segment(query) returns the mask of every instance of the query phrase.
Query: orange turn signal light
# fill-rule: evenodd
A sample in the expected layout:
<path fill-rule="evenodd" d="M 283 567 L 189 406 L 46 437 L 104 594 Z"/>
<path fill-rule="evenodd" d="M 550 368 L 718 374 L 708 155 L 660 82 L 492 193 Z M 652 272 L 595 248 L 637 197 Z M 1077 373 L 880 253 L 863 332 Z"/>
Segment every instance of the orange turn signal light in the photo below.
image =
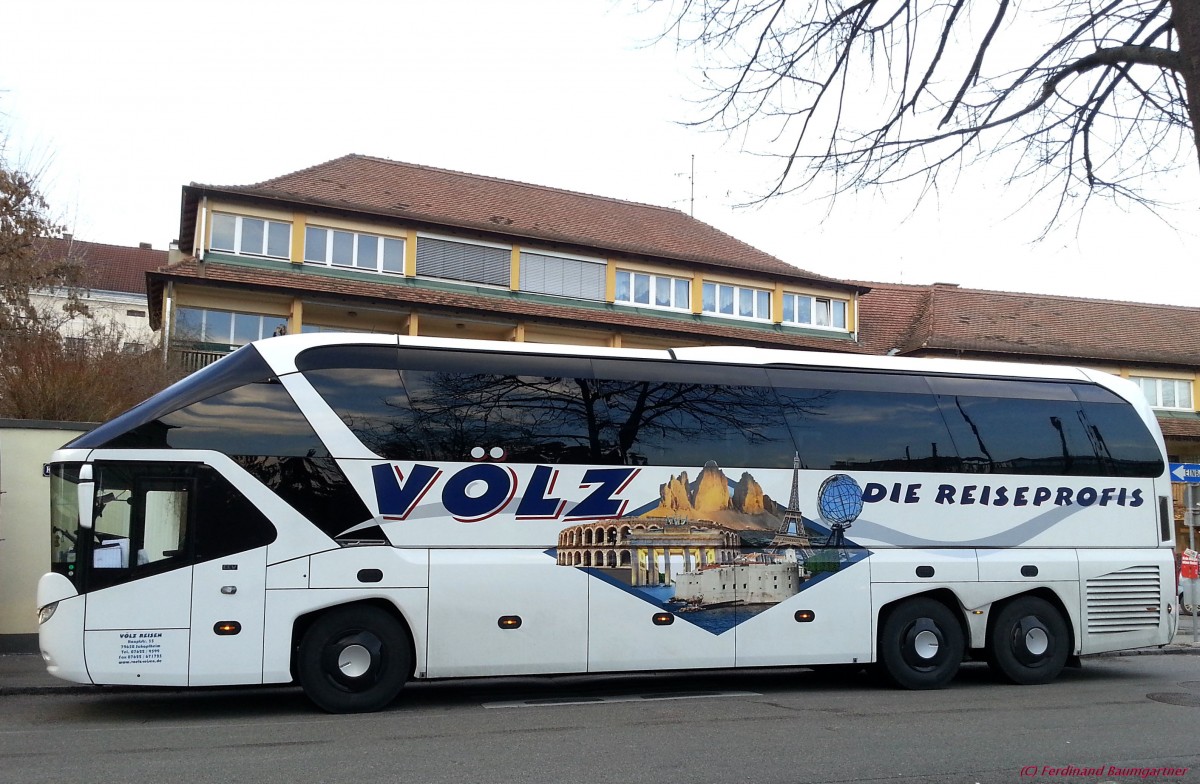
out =
<path fill-rule="evenodd" d="M 240 633 L 242 627 L 240 623 L 236 621 L 220 621 L 215 624 L 213 628 L 216 634 L 222 636 L 231 636 Z"/>
<path fill-rule="evenodd" d="M 794 617 L 797 622 L 803 623 L 812 622 L 815 618 L 815 613 L 811 610 L 797 610 Z"/>

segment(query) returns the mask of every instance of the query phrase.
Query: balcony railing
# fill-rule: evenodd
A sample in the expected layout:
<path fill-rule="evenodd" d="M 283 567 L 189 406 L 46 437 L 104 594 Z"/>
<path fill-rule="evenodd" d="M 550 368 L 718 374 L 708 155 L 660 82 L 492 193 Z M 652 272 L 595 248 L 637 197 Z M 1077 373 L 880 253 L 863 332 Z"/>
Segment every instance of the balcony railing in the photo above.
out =
<path fill-rule="evenodd" d="M 171 350 L 171 356 L 183 369 L 190 373 L 211 364 L 229 353 L 228 351 L 220 351 L 176 348 Z"/>

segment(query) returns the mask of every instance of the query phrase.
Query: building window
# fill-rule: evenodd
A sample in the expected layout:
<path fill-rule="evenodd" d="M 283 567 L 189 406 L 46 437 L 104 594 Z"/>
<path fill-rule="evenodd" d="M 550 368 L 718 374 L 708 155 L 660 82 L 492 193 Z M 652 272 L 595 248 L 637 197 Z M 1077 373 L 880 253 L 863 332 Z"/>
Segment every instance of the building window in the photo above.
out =
<path fill-rule="evenodd" d="M 808 326 L 825 327 L 842 330 L 847 330 L 848 301 L 798 294 L 784 293 L 782 323 Z"/>
<path fill-rule="evenodd" d="M 241 345 L 278 334 L 286 334 L 287 317 L 181 307 L 176 310 L 175 336 L 177 341 L 214 344 L 225 346 Z"/>
<path fill-rule="evenodd" d="M 622 270 L 617 270 L 616 277 L 615 302 L 619 303 L 677 310 L 690 311 L 691 307 L 690 298 L 691 279 Z"/>
<path fill-rule="evenodd" d="M 1134 377 L 1130 379 L 1140 386 L 1146 398 L 1152 407 L 1167 409 L 1194 410 L 1192 395 L 1192 384 L 1191 380 L 1144 377 Z"/>
<path fill-rule="evenodd" d="M 771 320 L 770 304 L 771 292 L 767 290 L 708 282 L 703 283 L 703 297 L 702 308 L 703 312 L 718 315 L 767 321 Z"/>
<path fill-rule="evenodd" d="M 403 274 L 404 260 L 404 240 L 348 231 L 309 226 L 305 230 L 304 262 L 308 263 L 350 269 L 393 274 Z"/>
<path fill-rule="evenodd" d="M 224 251 L 245 255 L 252 255 L 286 259 L 290 258 L 291 223 L 214 212 L 212 216 L 212 232 L 210 250 Z"/>
<path fill-rule="evenodd" d="M 603 262 L 568 258 L 521 251 L 519 285 L 522 291 L 574 298 L 600 301 L 604 299 L 606 266 Z"/>
<path fill-rule="evenodd" d="M 430 277 L 508 287 L 511 279 L 511 248 L 454 241 L 423 236 L 418 238 L 416 252 L 416 271 L 419 276 Z"/>

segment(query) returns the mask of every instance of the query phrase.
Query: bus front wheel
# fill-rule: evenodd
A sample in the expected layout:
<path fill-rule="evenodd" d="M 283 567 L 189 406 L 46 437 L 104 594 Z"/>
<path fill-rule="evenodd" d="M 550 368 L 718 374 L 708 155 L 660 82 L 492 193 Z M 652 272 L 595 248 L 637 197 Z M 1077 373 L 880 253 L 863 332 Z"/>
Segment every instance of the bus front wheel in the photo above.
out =
<path fill-rule="evenodd" d="M 905 601 L 893 609 L 887 617 L 879 636 L 879 660 L 885 674 L 897 686 L 909 689 L 934 689 L 943 687 L 954 677 L 963 659 L 965 643 L 961 625 L 948 608 L 933 599 L 918 598 Z"/>
<path fill-rule="evenodd" d="M 1065 666 L 1069 653 L 1069 633 L 1061 614 L 1049 602 L 1037 597 L 1025 596 L 1013 600 L 1000 610 L 992 625 L 988 647 L 988 661 L 993 670 L 1012 683 L 1026 685 L 1046 683 L 1056 678 Z"/>
<path fill-rule="evenodd" d="M 297 661 L 297 677 L 306 695 L 320 708 L 331 713 L 353 713 L 377 711 L 385 707 L 395 699 L 411 673 L 412 661 L 408 636 L 401 624 L 388 613 L 376 607 L 357 606 L 330 611 L 318 618 L 303 635 L 299 647 Z"/>

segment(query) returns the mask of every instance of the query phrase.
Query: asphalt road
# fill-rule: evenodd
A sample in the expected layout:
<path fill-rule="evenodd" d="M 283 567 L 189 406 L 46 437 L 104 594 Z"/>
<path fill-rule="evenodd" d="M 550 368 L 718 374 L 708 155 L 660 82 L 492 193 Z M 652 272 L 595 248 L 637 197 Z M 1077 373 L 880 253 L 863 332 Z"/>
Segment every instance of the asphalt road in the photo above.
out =
<path fill-rule="evenodd" d="M 1097 657 L 1045 687 L 999 685 L 983 665 L 967 665 L 949 689 L 932 692 L 902 692 L 877 685 L 866 676 L 839 677 L 807 671 L 589 678 L 523 679 L 414 685 L 387 711 L 372 715 L 330 716 L 316 712 L 296 689 L 11 694 L 0 697 L 0 782 L 353 782 L 517 782 L 521 784 L 711 782 L 1009 782 L 1200 781 L 1200 655 Z M 1188 768 L 1186 775 L 1113 776 L 1108 768 Z M 1106 775 L 1064 775 L 1059 768 L 1104 767 Z"/>

